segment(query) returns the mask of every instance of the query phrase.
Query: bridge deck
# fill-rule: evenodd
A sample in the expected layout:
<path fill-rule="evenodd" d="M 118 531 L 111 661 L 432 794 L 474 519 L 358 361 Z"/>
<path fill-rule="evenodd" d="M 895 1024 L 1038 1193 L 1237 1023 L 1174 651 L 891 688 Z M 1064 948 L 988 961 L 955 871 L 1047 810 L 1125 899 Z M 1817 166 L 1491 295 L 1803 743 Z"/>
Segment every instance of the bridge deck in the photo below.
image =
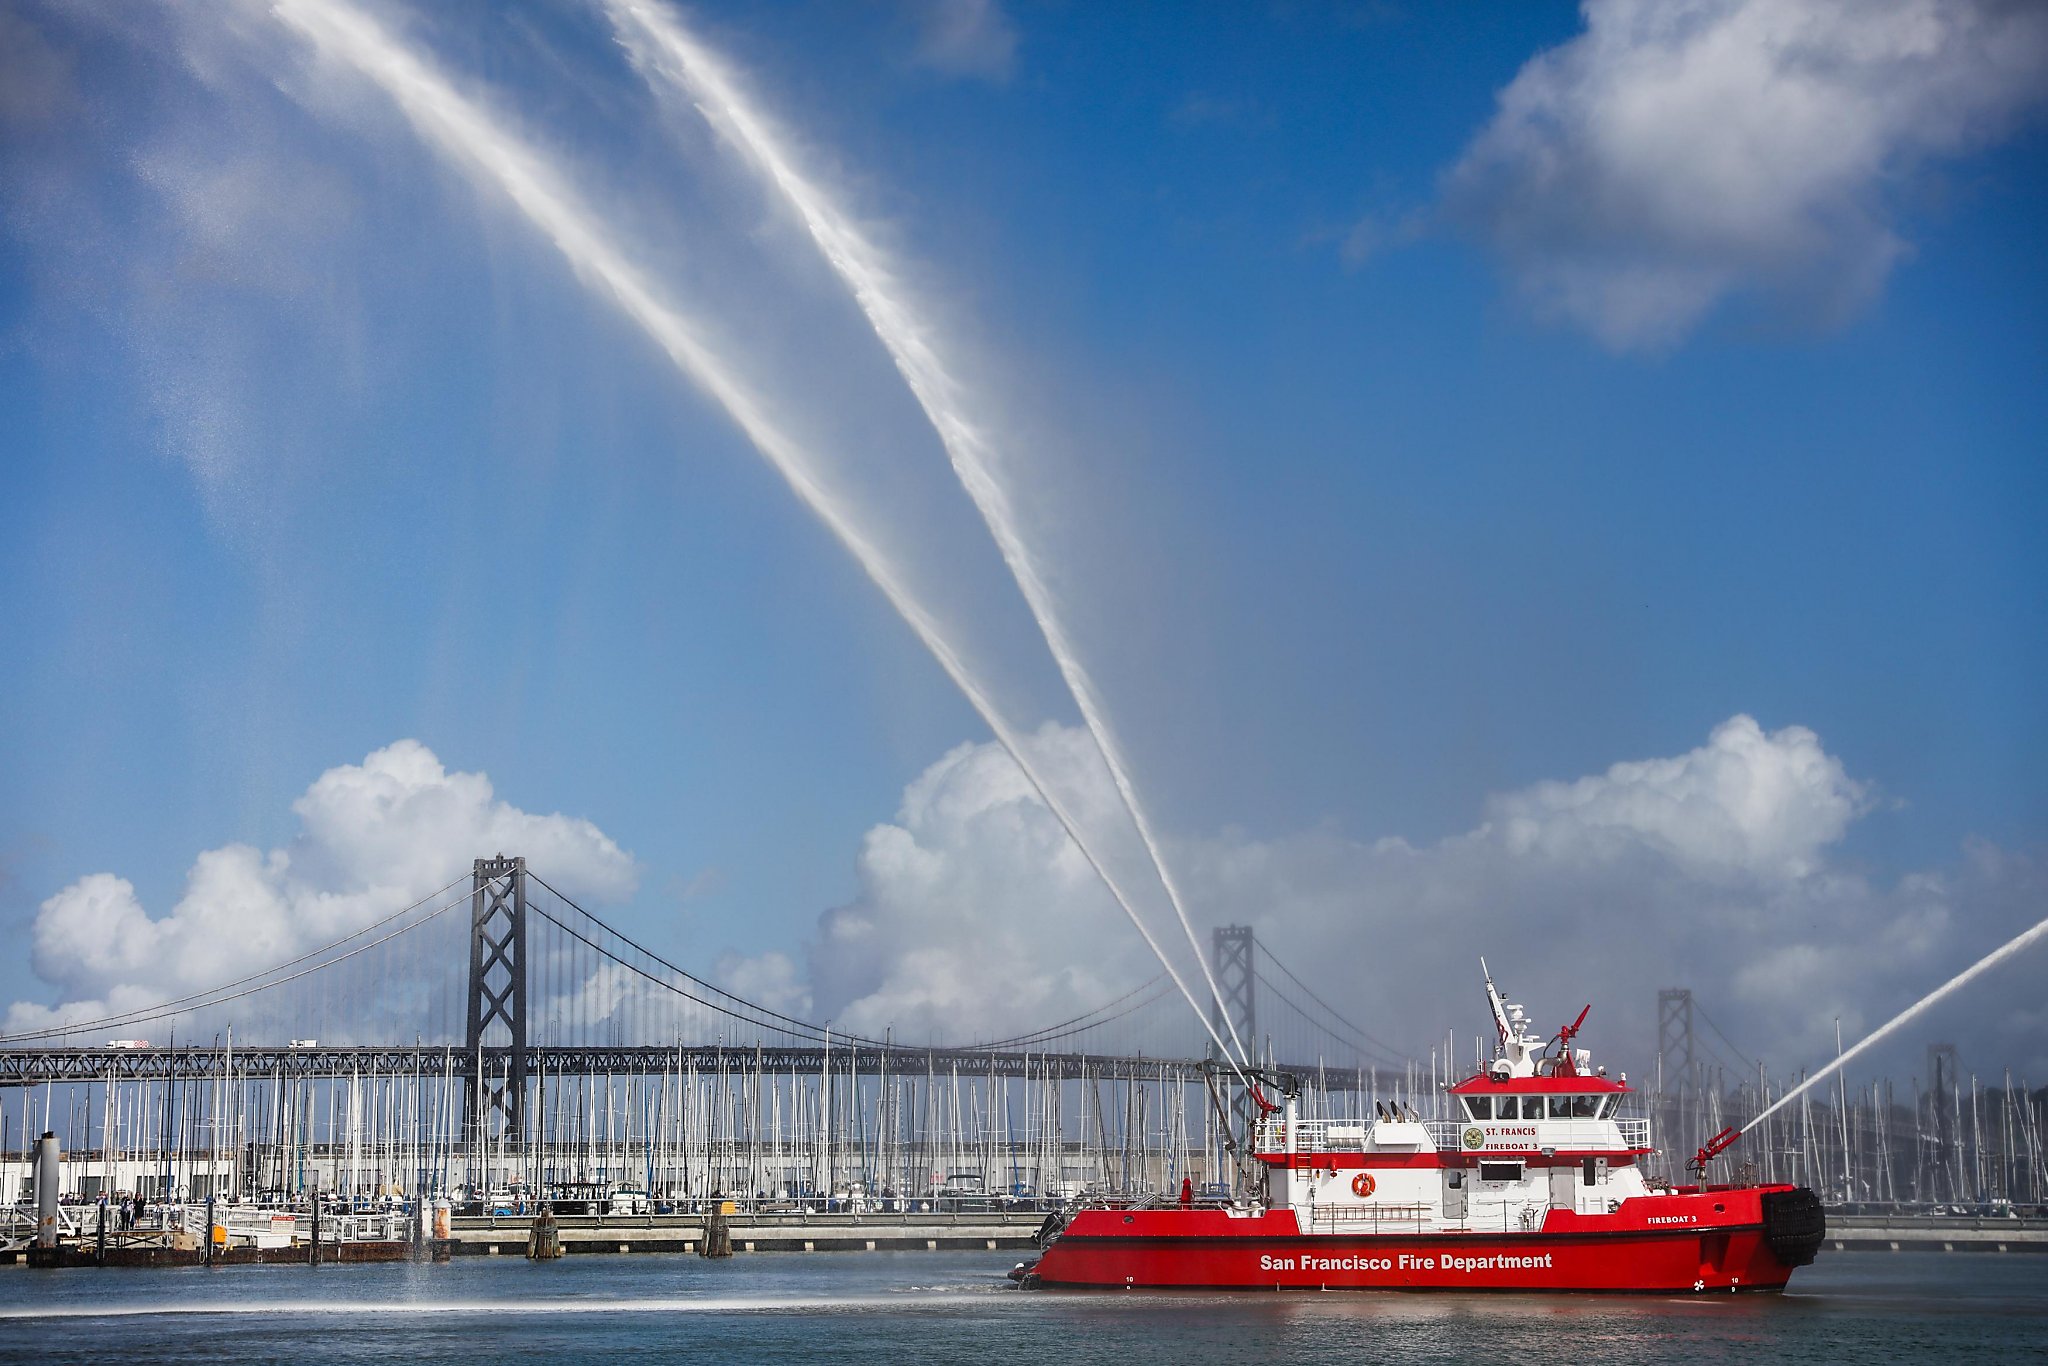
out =
<path fill-rule="evenodd" d="M 665 1075 L 694 1067 L 699 1073 L 760 1068 L 776 1073 L 924 1075 L 1072 1080 L 1112 1077 L 1199 1084 L 1206 1064 L 1200 1060 L 1062 1052 L 954 1049 L 793 1046 L 670 1045 L 666 1046 L 538 1046 L 525 1049 L 527 1075 Z M 246 1077 L 325 1078 L 393 1074 L 464 1078 L 505 1076 L 513 1051 L 502 1046 L 468 1050 L 450 1045 L 382 1046 L 234 1047 L 234 1072 Z M 0 1048 L 0 1089 L 56 1083 L 89 1083 L 217 1079 L 228 1069 L 230 1051 L 211 1044 L 198 1047 L 107 1048 Z M 1286 1069 L 1340 1091 L 1382 1089 L 1393 1079 L 1365 1069 L 1297 1065 Z"/>

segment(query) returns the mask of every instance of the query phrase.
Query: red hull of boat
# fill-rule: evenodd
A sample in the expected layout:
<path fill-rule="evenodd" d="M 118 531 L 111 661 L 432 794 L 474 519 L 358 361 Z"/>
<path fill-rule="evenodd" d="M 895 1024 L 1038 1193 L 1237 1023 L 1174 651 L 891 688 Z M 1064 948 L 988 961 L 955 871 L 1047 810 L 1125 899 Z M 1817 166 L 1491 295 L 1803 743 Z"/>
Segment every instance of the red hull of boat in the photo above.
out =
<path fill-rule="evenodd" d="M 1478 1232 L 1302 1234 L 1292 1211 L 1270 1211 L 1244 1218 L 1214 1208 L 1080 1211 L 1030 1270 L 1039 1285 L 1110 1288 L 1487 1290 L 1665 1293 L 1783 1289 L 1793 1270 L 1774 1255 L 1764 1228 L 1758 1189 L 1631 1200 L 1613 1215 L 1552 1214 L 1542 1230 L 1523 1233 Z"/>

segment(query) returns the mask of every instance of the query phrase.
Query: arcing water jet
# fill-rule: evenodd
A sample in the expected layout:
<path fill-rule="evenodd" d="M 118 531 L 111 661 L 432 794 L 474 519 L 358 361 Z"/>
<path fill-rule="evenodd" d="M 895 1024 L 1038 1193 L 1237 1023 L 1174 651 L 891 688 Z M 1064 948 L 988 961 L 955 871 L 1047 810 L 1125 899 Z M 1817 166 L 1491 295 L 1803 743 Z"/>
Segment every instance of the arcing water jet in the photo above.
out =
<path fill-rule="evenodd" d="M 554 244 L 584 283 L 617 306 L 663 350 L 678 370 L 716 400 L 808 508 L 847 549 L 990 728 L 1140 933 L 1220 1049 L 1224 1045 L 1190 988 L 1149 929 L 1066 803 L 1057 795 L 1028 754 L 1022 737 L 997 709 L 991 696 L 889 558 L 835 501 L 810 454 L 772 419 L 765 403 L 608 236 L 550 166 L 454 89 L 448 80 L 394 41 L 373 21 L 340 0 L 276 0 L 272 12 L 326 53 L 361 73 L 390 95 L 426 143 L 503 195 Z"/>
<path fill-rule="evenodd" d="M 605 0 L 613 25 L 636 66 L 651 83 L 662 81 L 692 100 L 712 125 L 787 203 L 851 292 L 941 440 L 951 464 L 998 546 L 1102 757 L 1215 999 L 1223 998 L 1202 949 L 1092 677 L 1080 659 L 1037 558 L 1020 531 L 1014 503 L 1000 472 L 1001 459 L 984 426 L 972 418 L 967 394 L 941 356 L 934 325 L 921 313 L 886 258 L 823 189 L 797 167 L 795 158 L 715 55 L 688 33 L 666 8 L 643 0 Z M 1221 1011 L 1241 1061 L 1251 1060 L 1228 1011 Z"/>
<path fill-rule="evenodd" d="M 1972 965 L 1887 1022 L 1775 1101 L 1747 1123 L 1739 1132 L 1746 1133 L 1815 1084 L 1838 1071 L 1850 1060 L 1883 1040 L 1965 985 L 2020 953 L 2048 934 L 2048 920 L 2043 920 Z"/>

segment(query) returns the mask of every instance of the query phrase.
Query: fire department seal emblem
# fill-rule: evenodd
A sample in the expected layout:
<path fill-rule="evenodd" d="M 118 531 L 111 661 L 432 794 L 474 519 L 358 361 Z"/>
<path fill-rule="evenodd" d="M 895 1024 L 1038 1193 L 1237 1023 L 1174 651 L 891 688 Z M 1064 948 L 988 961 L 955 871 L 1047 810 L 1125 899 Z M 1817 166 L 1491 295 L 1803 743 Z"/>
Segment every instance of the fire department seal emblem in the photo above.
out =
<path fill-rule="evenodd" d="M 1462 1135 L 1462 1141 L 1465 1148 L 1470 1149 L 1478 1149 L 1484 1146 L 1486 1135 L 1481 1128 L 1475 1126 L 1466 1128 Z"/>

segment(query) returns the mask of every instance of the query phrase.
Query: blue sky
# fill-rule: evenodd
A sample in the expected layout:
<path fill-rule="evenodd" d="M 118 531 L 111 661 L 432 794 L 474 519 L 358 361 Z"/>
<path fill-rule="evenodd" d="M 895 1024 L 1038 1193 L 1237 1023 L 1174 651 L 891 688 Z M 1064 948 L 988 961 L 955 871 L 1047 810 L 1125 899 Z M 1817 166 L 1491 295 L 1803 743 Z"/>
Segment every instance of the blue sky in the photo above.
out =
<path fill-rule="evenodd" d="M 1196 868 L 1222 843 L 1457 841 L 1511 795 L 1698 748 L 1731 716 L 1809 730 L 1858 794 L 1798 876 L 1856 881 L 1888 916 L 1915 878 L 1945 879 L 1947 930 L 1898 969 L 1928 984 L 2018 927 L 2048 824 L 2043 424 L 2048 405 L 2039 25 L 2006 35 L 2009 89 L 1969 70 L 1984 42 L 1958 37 L 1950 71 L 1853 92 L 1870 155 L 1688 182 L 1713 122 L 1685 109 L 1641 116 L 1666 185 L 1599 158 L 1600 82 L 1658 41 L 1626 7 L 904 5 L 680 9 L 905 267 L 1013 432 L 1063 589 L 1157 819 Z M 0 148 L 0 413 L 8 496 L 0 501 L 0 920 L 30 937 L 47 902 L 90 873 L 115 872 L 161 917 L 202 849 L 297 839 L 294 803 L 322 773 L 409 737 L 521 810 L 587 818 L 638 861 L 622 918 L 700 964 L 788 955 L 817 994 L 833 908 L 895 905 L 863 837 L 905 816 L 906 787 L 986 730 L 883 601 L 733 428 L 491 191 L 448 167 L 367 83 L 338 72 L 264 6 L 87 16 L 31 5 L 10 9 Z M 709 135 L 668 119 L 592 4 L 365 9 L 568 169 L 615 229 L 735 339 L 766 386 L 847 451 L 845 471 L 973 625 L 1024 725 L 1075 720 L 884 358 Z M 1586 58 L 1550 91 L 1596 130 L 1555 134 L 1585 181 L 1532 191 L 1501 92 L 1560 48 Z M 1560 302 L 1555 272 L 1591 262 L 1604 290 L 1629 269 L 1712 287 L 1639 333 L 1610 293 Z M 1209 901 L 1218 918 L 1256 915 L 1278 951 L 1313 961 L 1325 920 Z M 1745 188 L 1759 197 L 1735 227 L 1680 231 L 1634 203 L 1690 194 L 1701 221 Z M 0 973 L 7 999 L 56 1000 L 59 991 L 18 955 Z M 1702 993 L 1762 991 L 1736 954 L 1702 973 Z M 1985 1014 L 1983 1051 L 2026 1049 L 2020 1016 Z M 1477 937 L 1509 936 L 1507 905 L 1466 907 Z M 1995 850 L 2009 871 L 1968 891 L 1973 848 Z M 1702 903 L 1780 897 L 1697 877 Z M 1404 909 L 1359 910 L 1382 943 Z"/>

